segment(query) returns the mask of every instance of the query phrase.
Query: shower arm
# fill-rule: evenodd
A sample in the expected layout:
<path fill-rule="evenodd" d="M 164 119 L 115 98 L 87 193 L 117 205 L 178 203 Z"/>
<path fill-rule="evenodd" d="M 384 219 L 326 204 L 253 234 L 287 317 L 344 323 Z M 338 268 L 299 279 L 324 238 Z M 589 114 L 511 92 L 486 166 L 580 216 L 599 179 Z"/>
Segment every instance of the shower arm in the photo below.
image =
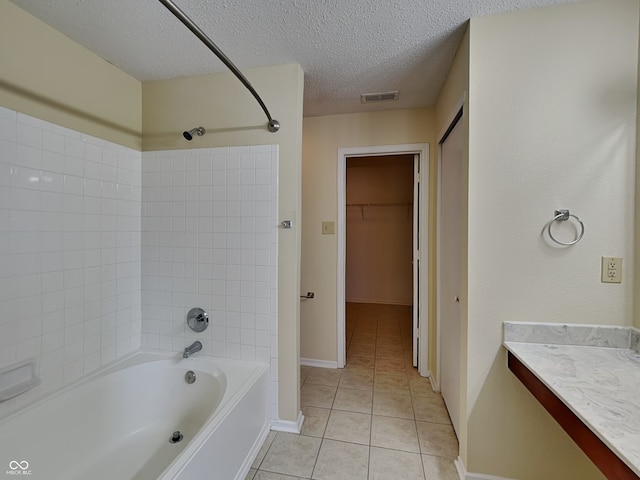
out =
<path fill-rule="evenodd" d="M 269 131 L 273 133 L 278 131 L 280 127 L 280 123 L 272 117 L 269 111 L 259 95 L 247 79 L 238 69 L 233 63 L 197 25 L 178 7 L 170 0 L 158 0 L 197 37 L 222 61 L 243 85 L 249 90 L 264 112 L 268 119 L 268 123 L 267 127 Z"/>

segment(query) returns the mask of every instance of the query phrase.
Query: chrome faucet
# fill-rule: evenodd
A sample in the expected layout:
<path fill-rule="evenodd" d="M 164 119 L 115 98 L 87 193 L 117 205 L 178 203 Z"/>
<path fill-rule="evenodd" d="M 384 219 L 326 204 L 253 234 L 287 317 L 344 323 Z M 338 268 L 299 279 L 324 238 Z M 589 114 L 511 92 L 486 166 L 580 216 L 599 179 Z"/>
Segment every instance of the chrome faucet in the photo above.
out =
<path fill-rule="evenodd" d="M 201 350 L 202 348 L 202 343 L 199 341 L 195 341 L 189 346 L 185 348 L 183 354 L 183 358 L 188 358 L 195 353 Z"/>

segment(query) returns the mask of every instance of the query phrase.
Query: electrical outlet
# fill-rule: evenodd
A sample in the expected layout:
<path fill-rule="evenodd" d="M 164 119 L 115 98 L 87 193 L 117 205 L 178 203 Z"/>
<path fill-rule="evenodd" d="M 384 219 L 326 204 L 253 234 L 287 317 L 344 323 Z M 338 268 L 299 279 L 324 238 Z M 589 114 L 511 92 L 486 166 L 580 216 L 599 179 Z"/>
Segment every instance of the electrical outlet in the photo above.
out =
<path fill-rule="evenodd" d="M 606 283 L 622 283 L 622 258 L 618 257 L 602 257 L 601 268 L 601 282 Z"/>

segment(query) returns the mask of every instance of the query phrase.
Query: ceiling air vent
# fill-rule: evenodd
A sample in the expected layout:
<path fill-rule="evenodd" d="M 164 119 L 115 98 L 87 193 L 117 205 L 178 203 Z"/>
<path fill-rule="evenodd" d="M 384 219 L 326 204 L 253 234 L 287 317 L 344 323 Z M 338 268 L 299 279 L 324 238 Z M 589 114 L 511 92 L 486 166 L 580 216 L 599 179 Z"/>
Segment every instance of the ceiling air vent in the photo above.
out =
<path fill-rule="evenodd" d="M 383 102 L 381 101 L 397 100 L 399 95 L 399 91 L 392 91 L 388 92 L 363 94 L 361 96 L 361 102 L 364 103 Z"/>

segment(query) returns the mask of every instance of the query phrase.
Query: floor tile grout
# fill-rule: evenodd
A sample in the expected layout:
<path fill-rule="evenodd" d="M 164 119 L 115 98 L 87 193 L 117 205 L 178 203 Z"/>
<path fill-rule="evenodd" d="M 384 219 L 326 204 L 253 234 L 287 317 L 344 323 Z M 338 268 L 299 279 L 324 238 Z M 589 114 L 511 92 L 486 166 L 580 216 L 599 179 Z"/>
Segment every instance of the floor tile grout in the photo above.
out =
<path fill-rule="evenodd" d="M 315 408 L 327 413 L 317 416 L 318 431 L 299 435 L 320 442 L 308 477 L 292 477 L 309 479 L 327 469 L 326 462 L 320 469 L 319 462 L 323 446 L 327 445 L 325 453 L 329 455 L 329 444 L 325 440 L 360 447 L 366 447 L 366 468 L 357 471 L 357 477 L 366 480 L 386 475 L 390 475 L 394 478 L 409 478 L 413 480 L 419 469 L 421 480 L 445 480 L 456 479 L 452 456 L 435 453 L 425 446 L 418 425 L 434 425 L 453 430 L 448 416 L 441 422 L 425 420 L 418 420 L 418 416 L 424 415 L 425 402 L 428 408 L 433 403 L 419 399 L 442 399 L 439 394 L 431 391 L 431 385 L 428 378 L 416 376 L 415 369 L 412 365 L 411 318 L 410 307 L 395 308 L 391 306 L 352 304 L 347 305 L 347 364 L 345 369 L 335 371 L 316 367 L 301 367 L 301 392 L 305 386 L 313 386 L 310 392 L 322 392 L 322 386 L 325 390 L 325 401 L 315 396 L 314 405 L 308 405 L 302 401 L 302 408 Z M 374 417 L 401 420 L 394 425 L 413 424 L 413 432 L 406 437 L 402 433 L 402 442 L 407 441 L 405 448 L 374 445 Z M 376 452 L 396 452 L 392 455 L 411 456 L 419 461 L 419 468 L 415 465 L 414 475 L 410 477 L 401 476 L 401 472 L 372 472 L 374 448 Z M 341 412 L 341 416 L 333 418 L 336 422 L 340 419 L 353 418 L 363 419 L 360 415 L 368 415 L 368 440 L 367 444 L 350 440 L 346 438 L 332 438 L 326 436 L 344 437 L 340 430 L 335 430 L 333 421 L 331 433 L 329 428 L 333 412 Z M 266 472 L 265 480 L 284 478 L 276 475 L 286 475 L 285 467 L 281 467 L 282 472 L 269 476 L 268 470 L 261 468 L 270 453 L 276 438 L 280 434 L 276 433 L 262 459 L 253 473 L 256 479 L 263 478 L 261 472 Z M 408 418 L 409 408 L 402 415 L 402 400 L 394 404 L 392 400 L 384 407 L 384 395 L 394 395 L 400 398 L 409 398 L 412 418 Z M 358 401 L 343 392 L 367 392 L 371 396 L 370 404 L 365 400 L 361 403 L 362 407 L 358 407 Z M 342 380 L 349 377 L 356 383 L 360 377 L 365 385 L 370 382 L 370 386 L 341 386 Z M 390 413 L 373 413 L 376 406 L 389 409 Z M 386 443 L 378 429 L 376 442 Z M 362 352 L 371 350 L 367 356 L 354 354 L 353 350 Z M 434 416 L 442 415 L 442 409 L 430 411 Z M 380 466 L 380 453 L 378 453 L 378 468 L 390 468 L 386 465 Z M 415 391 L 425 387 L 427 394 L 420 394 Z M 361 338 L 369 339 L 369 343 L 357 342 Z M 417 452 L 409 450 L 411 444 L 415 445 Z M 418 386 L 419 382 L 426 382 L 425 386 Z M 431 470 L 427 473 L 427 464 L 431 465 Z M 374 320 L 361 320 L 374 316 Z M 378 422 L 377 428 L 383 425 Z M 342 388 L 343 394 L 338 396 Z M 436 408 L 437 402 L 432 407 Z"/>

